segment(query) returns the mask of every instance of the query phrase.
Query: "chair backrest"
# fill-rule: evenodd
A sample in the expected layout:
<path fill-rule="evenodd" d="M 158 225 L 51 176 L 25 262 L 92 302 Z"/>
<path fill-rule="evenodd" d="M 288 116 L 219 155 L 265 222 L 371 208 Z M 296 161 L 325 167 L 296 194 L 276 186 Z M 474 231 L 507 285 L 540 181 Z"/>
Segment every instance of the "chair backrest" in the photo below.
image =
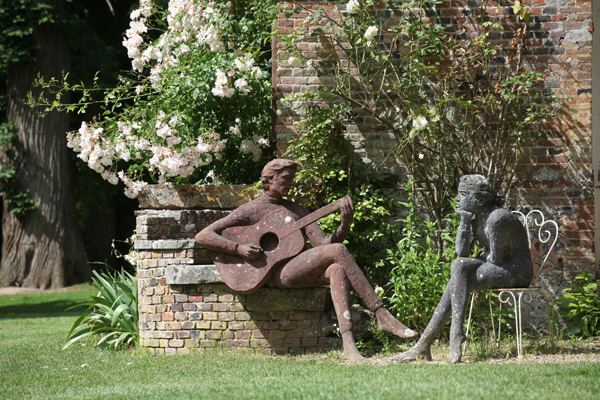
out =
<path fill-rule="evenodd" d="M 546 220 L 542 212 L 538 210 L 532 210 L 526 214 L 526 215 L 519 211 L 512 211 L 512 213 L 518 216 L 525 227 L 528 236 L 529 248 L 531 249 L 533 239 L 536 239 L 543 244 L 550 243 L 550 246 L 547 250 L 536 274 L 534 278 L 534 282 L 538 282 L 537 280 L 538 276 L 544 267 L 558 240 L 559 234 L 558 224 L 552 220 Z M 538 232 L 535 236 L 531 235 L 530 229 Z"/>

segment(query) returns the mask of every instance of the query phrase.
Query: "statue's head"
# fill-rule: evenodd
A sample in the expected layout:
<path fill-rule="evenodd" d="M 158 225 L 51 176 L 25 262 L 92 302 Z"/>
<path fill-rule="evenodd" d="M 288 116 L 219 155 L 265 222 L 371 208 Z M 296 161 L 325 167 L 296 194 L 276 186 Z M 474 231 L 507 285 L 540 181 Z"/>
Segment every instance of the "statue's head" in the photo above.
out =
<path fill-rule="evenodd" d="M 466 211 L 477 213 L 487 206 L 491 204 L 498 206 L 502 206 L 504 202 L 503 197 L 498 194 L 486 178 L 481 175 L 474 174 L 472 175 L 461 176 L 458 190 L 459 194 L 456 198 L 457 202 L 457 208 Z"/>
<path fill-rule="evenodd" d="M 265 192 L 271 192 L 275 191 L 274 195 L 287 195 L 299 166 L 297 162 L 287 159 L 275 159 L 266 164 L 262 171 L 261 176 L 262 185 Z"/>

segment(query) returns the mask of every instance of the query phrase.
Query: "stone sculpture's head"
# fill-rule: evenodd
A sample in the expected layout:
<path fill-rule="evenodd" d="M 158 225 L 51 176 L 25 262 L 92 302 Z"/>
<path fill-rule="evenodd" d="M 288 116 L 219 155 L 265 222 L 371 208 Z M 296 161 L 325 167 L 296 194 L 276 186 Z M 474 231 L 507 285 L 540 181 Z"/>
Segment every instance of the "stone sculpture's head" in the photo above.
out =
<path fill-rule="evenodd" d="M 486 178 L 481 175 L 473 174 L 475 175 L 466 175 L 461 177 L 458 190 L 457 203 L 456 208 L 460 210 L 466 211 L 477 214 L 490 204 L 502 207 L 504 201 L 503 197 L 498 194 Z"/>
<path fill-rule="evenodd" d="M 262 171 L 261 176 L 262 185 L 264 191 L 278 197 L 285 196 L 287 195 L 293 183 L 294 178 L 299 166 L 298 163 L 288 159 L 275 159 L 266 164 Z"/>

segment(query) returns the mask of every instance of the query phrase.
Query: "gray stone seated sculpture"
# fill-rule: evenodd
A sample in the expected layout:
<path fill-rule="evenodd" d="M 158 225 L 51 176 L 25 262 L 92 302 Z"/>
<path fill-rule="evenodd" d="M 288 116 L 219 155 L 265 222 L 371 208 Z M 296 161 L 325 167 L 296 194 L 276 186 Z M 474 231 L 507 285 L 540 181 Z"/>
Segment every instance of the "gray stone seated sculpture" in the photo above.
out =
<path fill-rule="evenodd" d="M 392 358 L 395 361 L 409 361 L 421 358 L 431 360 L 430 347 L 452 314 L 450 337 L 450 351 L 448 359 L 451 364 L 460 362 L 462 355 L 461 345 L 466 339 L 463 328 L 469 292 L 500 288 L 524 288 L 529 286 L 533 277 L 533 270 L 526 231 L 521 222 L 509 211 L 502 208 L 504 199 L 496 193 L 486 178 L 480 175 L 467 175 L 460 178 L 456 209 L 461 218 L 455 243 L 458 258 L 451 264 L 451 276 L 443 295 L 429 323 L 420 339 L 413 348 Z M 470 257 L 472 239 L 476 240 L 485 250 L 474 258 Z"/>
<path fill-rule="evenodd" d="M 226 217 L 210 225 L 196 236 L 196 241 L 204 247 L 214 252 L 213 259 L 225 283 L 234 290 L 238 287 L 243 289 L 244 293 L 251 293 L 264 285 L 281 288 L 301 288 L 330 285 L 332 298 L 344 346 L 344 356 L 351 361 L 358 361 L 363 358 L 358 351 L 352 331 L 353 327 L 350 303 L 350 289 L 354 290 L 369 309 L 375 314 L 379 329 L 404 338 L 416 337 L 417 333 L 407 328 L 388 312 L 348 250 L 342 243 L 349 232 L 353 216 L 353 206 L 349 197 L 340 200 L 341 214 L 341 225 L 330 237 L 326 236 L 315 221 L 299 227 L 300 233 L 296 230 L 293 238 L 279 233 L 313 215 L 304 207 L 284 199 L 293 184 L 298 164 L 290 160 L 278 159 L 267 163 L 262 172 L 263 193 L 260 197 L 243 205 Z M 298 248 L 297 252 L 270 267 L 269 258 L 274 253 L 278 253 L 280 248 Z M 246 241 L 254 232 L 262 230 L 264 226 L 268 228 L 263 236 L 254 241 Z M 313 247 L 308 249 L 305 238 L 309 239 Z M 230 268 L 224 260 L 233 260 Z M 246 287 L 246 282 L 257 282 Z M 253 261 L 258 266 L 253 269 Z M 241 277 L 239 271 L 245 271 Z"/>

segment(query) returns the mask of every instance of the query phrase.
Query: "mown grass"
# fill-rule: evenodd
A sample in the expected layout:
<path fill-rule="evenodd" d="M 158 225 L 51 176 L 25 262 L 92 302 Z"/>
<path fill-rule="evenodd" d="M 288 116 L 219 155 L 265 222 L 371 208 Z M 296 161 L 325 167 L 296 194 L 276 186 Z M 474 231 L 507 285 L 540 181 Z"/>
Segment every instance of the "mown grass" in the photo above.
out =
<path fill-rule="evenodd" d="M 600 390 L 600 363 L 540 364 L 508 364 L 500 365 L 480 363 L 451 366 L 422 363 L 382 365 L 346 365 L 339 363 L 337 355 L 308 358 L 283 357 L 279 358 L 214 351 L 184 356 L 153 356 L 141 350 L 117 351 L 97 351 L 89 342 L 85 347 L 78 344 L 61 351 L 66 334 L 79 311 L 65 311 L 69 306 L 83 301 L 95 290 L 81 287 L 76 291 L 37 295 L 0 296 L 0 399 L 54 398 L 75 399 L 175 399 L 183 398 L 238 399 L 341 399 L 394 399 L 403 398 L 426 399 L 517 399 L 596 399 Z"/>

